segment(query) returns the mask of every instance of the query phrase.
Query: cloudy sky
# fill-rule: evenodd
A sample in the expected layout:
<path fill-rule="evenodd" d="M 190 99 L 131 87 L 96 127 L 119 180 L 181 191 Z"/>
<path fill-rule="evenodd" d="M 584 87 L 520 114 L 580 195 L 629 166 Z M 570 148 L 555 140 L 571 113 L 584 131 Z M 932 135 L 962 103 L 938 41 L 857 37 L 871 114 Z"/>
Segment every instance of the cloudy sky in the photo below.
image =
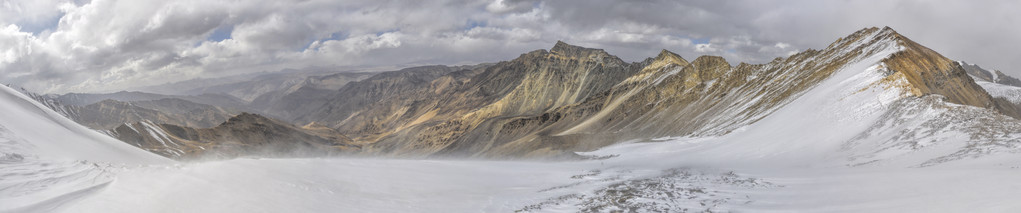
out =
<path fill-rule="evenodd" d="M 1018 1 L 930 1 L 914 0 L 836 1 L 797 0 L 791 1 L 750 0 L 721 1 L 591 0 L 443 0 L 437 1 L 333 0 L 264 1 L 206 0 L 0 0 L 0 82 L 19 85 L 34 91 L 50 93 L 79 92 L 105 92 L 201 77 L 211 77 L 296 68 L 321 67 L 340 70 L 432 64 L 464 64 L 508 60 L 530 50 L 550 48 L 557 40 L 588 47 L 602 48 L 631 62 L 654 56 L 660 49 L 668 49 L 690 59 L 706 54 L 723 56 L 733 63 L 742 62 L 760 63 L 804 49 L 820 49 L 836 39 L 865 27 L 890 26 L 902 34 L 947 56 L 1021 76 L 1021 22 L 1017 10 L 1021 5 Z"/>

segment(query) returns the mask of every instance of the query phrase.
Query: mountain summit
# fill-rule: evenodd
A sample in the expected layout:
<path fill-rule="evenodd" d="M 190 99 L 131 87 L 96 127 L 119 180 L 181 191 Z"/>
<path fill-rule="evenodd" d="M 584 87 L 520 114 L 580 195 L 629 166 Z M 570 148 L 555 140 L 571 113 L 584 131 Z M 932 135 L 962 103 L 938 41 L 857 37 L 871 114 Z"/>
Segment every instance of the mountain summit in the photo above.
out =
<path fill-rule="evenodd" d="M 562 41 L 557 41 L 555 45 L 549 50 L 549 52 L 560 55 L 566 56 L 577 57 L 581 57 L 593 55 L 610 55 L 601 49 L 587 48 L 568 44 Z"/>

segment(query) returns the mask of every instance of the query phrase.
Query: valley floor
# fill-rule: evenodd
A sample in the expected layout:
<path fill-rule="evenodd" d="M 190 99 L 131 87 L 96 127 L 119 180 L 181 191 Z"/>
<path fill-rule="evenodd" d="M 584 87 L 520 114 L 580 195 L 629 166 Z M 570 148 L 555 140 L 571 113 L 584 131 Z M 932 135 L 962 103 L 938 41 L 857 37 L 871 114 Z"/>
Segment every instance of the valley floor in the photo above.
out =
<path fill-rule="evenodd" d="M 774 163 L 738 162 L 716 164 L 692 159 L 700 156 L 689 152 L 705 145 L 697 139 L 674 139 L 664 142 L 623 144 L 584 154 L 609 157 L 601 160 L 557 162 L 369 159 L 245 159 L 187 164 L 152 166 L 123 166 L 82 162 L 47 162 L 7 156 L 0 163 L 0 210 L 16 212 L 335 212 L 560 212 L 634 210 L 647 212 L 710 211 L 789 212 L 1000 212 L 1021 210 L 1021 203 L 1014 202 L 1021 194 L 1021 172 L 1016 165 L 1003 165 L 981 168 L 951 165 L 925 168 L 863 167 L 830 166 L 812 163 L 780 165 Z"/>

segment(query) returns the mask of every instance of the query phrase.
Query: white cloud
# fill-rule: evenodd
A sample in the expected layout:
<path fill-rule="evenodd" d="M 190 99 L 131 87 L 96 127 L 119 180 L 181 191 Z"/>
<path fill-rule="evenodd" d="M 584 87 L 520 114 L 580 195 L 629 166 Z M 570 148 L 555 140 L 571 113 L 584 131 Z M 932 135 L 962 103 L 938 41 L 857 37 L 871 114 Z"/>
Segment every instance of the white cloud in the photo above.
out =
<path fill-rule="evenodd" d="M 488 12 L 495 13 L 522 12 L 529 10 L 536 2 L 532 1 L 525 1 L 503 0 L 494 0 L 485 6 L 485 8 Z"/>
<path fill-rule="evenodd" d="M 708 43 L 704 44 L 699 44 L 695 45 L 695 51 L 701 53 L 714 53 L 719 51 L 719 49 L 714 47 L 712 44 Z"/>
<path fill-rule="evenodd" d="M 513 0 L 378 1 L 374 0 L 329 1 L 325 0 L 247 1 L 209 0 L 98 0 L 88 1 L 44 0 L 24 1 L 0 0 L 0 82 L 19 84 L 40 92 L 109 91 L 191 78 L 308 67 L 370 67 L 374 66 L 492 62 L 511 59 L 524 52 L 549 47 L 557 40 L 606 50 L 627 60 L 635 61 L 653 56 L 661 49 L 669 49 L 689 59 L 704 54 L 725 56 L 731 62 L 764 62 L 808 48 L 822 48 L 835 39 L 865 27 L 890 25 L 907 36 L 949 56 L 1008 71 L 1021 72 L 1020 45 L 1015 40 L 1021 33 L 1021 29 L 1001 27 L 1017 25 L 1018 17 L 1010 8 L 1021 6 L 1014 1 L 932 3 L 917 0 L 832 2 L 810 1 L 723 1 L 693 2 L 660 0 L 622 1 L 613 0 L 559 1 Z M 866 8 L 872 15 L 862 16 Z"/>
<path fill-rule="evenodd" d="M 790 47 L 792 45 L 785 43 L 781 42 L 777 42 L 774 46 L 775 48 L 782 49 L 786 49 Z"/>
<path fill-rule="evenodd" d="M 32 49 L 31 41 L 33 38 L 30 33 L 21 32 L 18 26 L 12 24 L 0 29 L 0 46 L 8 47 L 0 53 L 0 65 L 12 63 L 22 57 L 31 53 Z"/>

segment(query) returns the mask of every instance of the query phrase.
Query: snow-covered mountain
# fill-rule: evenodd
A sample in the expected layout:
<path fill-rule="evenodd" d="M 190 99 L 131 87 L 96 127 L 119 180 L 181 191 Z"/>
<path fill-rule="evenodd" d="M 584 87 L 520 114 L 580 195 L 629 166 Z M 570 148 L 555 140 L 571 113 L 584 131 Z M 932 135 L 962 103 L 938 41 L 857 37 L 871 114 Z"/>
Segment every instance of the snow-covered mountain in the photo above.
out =
<path fill-rule="evenodd" d="M 559 44 L 550 51 L 535 51 L 512 61 L 476 69 L 446 70 L 432 79 L 399 86 L 391 78 L 376 78 L 361 90 L 414 100 L 388 99 L 359 108 L 337 125 L 342 131 L 371 133 L 353 141 L 381 153 L 408 153 L 537 156 L 566 152 L 579 161 L 500 161 L 444 159 L 376 159 L 370 158 L 244 159 L 169 165 L 164 160 L 72 123 L 27 97 L 5 87 L 0 96 L 0 111 L 8 112 L 0 115 L 4 155 L 0 163 L 0 211 L 129 212 L 141 211 L 208 212 L 640 212 L 746 211 L 751 212 L 1009 212 L 1021 210 L 1021 203 L 1012 202 L 1021 196 L 1021 120 L 1004 93 L 971 78 L 964 67 L 888 28 L 867 28 L 838 40 L 825 49 L 808 51 L 761 65 L 741 64 L 735 67 L 718 57 L 700 57 L 690 62 L 668 51 L 640 63 L 624 63 L 601 50 Z M 357 117 L 374 118 L 347 124 Z"/>
<path fill-rule="evenodd" d="M 0 86 L 0 112 L 0 177 L 0 211 L 50 211 L 49 207 L 36 205 L 43 201 L 60 202 L 101 189 L 112 180 L 107 170 L 122 167 L 132 167 L 142 165 L 155 165 L 171 163 L 173 161 L 149 152 L 144 151 L 80 125 L 27 96 L 9 87 Z"/>
<path fill-rule="evenodd" d="M 1005 74 L 998 70 L 991 71 L 984 69 L 978 65 L 969 63 L 962 61 L 958 61 L 965 69 L 970 76 L 991 95 L 998 98 L 1003 98 L 1017 105 L 1021 106 L 1021 80 Z"/>
<path fill-rule="evenodd" d="M 48 158 L 98 161 L 135 164 L 144 163 L 167 162 L 168 160 L 151 153 L 145 152 L 122 142 L 80 125 L 74 122 L 27 96 L 9 87 L 1 86 L 0 91 L 0 111 L 5 112 L 0 115 L 0 132 L 3 136 L 3 149 L 6 155 L 21 158 Z"/>
<path fill-rule="evenodd" d="M 1017 87 L 1021 87 L 1021 80 L 1018 79 L 1012 76 L 1007 75 L 998 70 L 989 71 L 976 64 L 971 64 L 964 61 L 957 61 L 967 72 L 974 79 L 979 82 L 989 82 Z"/>

